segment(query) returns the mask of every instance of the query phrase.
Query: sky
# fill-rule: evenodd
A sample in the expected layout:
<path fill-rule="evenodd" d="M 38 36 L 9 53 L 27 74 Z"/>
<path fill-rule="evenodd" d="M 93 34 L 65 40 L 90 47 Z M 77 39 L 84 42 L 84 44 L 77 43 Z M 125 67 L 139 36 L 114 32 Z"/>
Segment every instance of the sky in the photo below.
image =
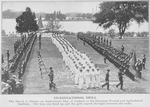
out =
<path fill-rule="evenodd" d="M 30 7 L 32 11 L 36 13 L 36 12 L 40 12 L 51 13 L 55 11 L 59 11 L 60 9 L 61 13 L 75 12 L 86 13 L 95 13 L 99 11 L 99 4 L 102 2 L 98 1 L 100 2 L 80 2 L 82 1 L 78 2 L 72 2 L 74 1 L 69 2 L 65 2 L 61 1 L 61 2 L 44 1 L 40 2 L 42 1 L 36 1 L 38 2 L 34 1 L 30 2 L 24 1 L 25 2 L 21 1 L 23 2 L 17 1 L 6 1 L 2 2 L 2 11 L 9 9 L 16 11 L 25 11 L 26 6 L 27 7 Z"/>

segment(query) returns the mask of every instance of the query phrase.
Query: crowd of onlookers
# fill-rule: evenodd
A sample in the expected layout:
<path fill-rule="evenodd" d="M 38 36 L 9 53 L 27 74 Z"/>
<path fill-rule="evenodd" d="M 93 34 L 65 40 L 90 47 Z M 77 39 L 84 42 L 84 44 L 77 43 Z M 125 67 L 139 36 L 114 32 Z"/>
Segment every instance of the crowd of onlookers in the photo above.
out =
<path fill-rule="evenodd" d="M 8 61 L 4 61 L 4 58 L 2 54 L 2 69 L 1 67 L 2 73 L 1 72 L 2 78 L 2 94 L 6 94 L 4 93 L 11 94 L 22 94 L 23 92 L 23 85 L 21 81 L 22 81 L 22 77 L 25 72 L 26 65 L 29 59 L 32 48 L 37 36 L 36 33 L 32 33 L 27 36 L 29 37 L 26 37 L 26 35 L 21 36 L 21 39 L 18 39 L 14 44 L 14 55 L 11 60 L 10 57 L 9 59 L 10 55 L 9 50 L 7 50 L 7 56 L 6 54 L 7 60 Z"/>

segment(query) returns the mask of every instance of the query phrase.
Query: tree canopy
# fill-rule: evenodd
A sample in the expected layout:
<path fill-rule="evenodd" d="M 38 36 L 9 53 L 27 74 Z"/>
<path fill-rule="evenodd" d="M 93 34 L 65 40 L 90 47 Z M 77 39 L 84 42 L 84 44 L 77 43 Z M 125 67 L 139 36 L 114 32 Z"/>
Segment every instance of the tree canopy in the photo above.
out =
<path fill-rule="evenodd" d="M 144 21 L 148 21 L 148 1 L 135 1 L 129 2 L 131 1 L 123 2 L 119 1 L 116 1 L 112 2 L 104 2 L 100 4 L 100 11 L 94 15 L 95 18 L 94 23 L 99 23 L 99 26 L 101 26 L 105 29 L 109 28 L 110 26 L 115 25 L 118 27 L 119 31 L 119 34 L 121 38 L 125 32 L 126 29 L 130 26 L 132 21 L 136 21 L 139 24 L 143 23 Z"/>
<path fill-rule="evenodd" d="M 57 31 L 63 26 L 57 21 L 55 21 L 51 20 L 50 22 L 49 20 L 46 26 L 46 29 L 50 31 Z"/>
<path fill-rule="evenodd" d="M 32 10 L 28 7 L 27 7 L 25 12 L 23 12 L 20 16 L 16 18 L 16 24 L 17 22 L 16 28 L 17 32 L 21 33 L 25 32 L 29 33 L 27 32 L 36 31 L 38 30 L 38 26 L 36 20 L 35 21 L 36 16 L 35 18 L 35 13 L 31 11 Z"/>
<path fill-rule="evenodd" d="M 48 14 L 45 15 L 45 19 L 48 20 L 54 20 L 59 19 L 57 20 L 62 20 L 66 19 L 66 15 L 61 13 L 61 11 L 54 11 L 54 13 Z"/>

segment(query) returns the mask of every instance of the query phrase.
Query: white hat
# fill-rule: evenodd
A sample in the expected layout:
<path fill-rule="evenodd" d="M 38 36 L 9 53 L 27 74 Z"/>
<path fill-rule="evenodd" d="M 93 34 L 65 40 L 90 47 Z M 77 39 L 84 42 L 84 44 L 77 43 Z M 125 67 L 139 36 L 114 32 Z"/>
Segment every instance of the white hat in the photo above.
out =
<path fill-rule="evenodd" d="M 20 82 L 16 82 L 16 84 L 20 84 Z"/>
<path fill-rule="evenodd" d="M 16 75 L 13 75 L 12 78 L 16 78 Z"/>

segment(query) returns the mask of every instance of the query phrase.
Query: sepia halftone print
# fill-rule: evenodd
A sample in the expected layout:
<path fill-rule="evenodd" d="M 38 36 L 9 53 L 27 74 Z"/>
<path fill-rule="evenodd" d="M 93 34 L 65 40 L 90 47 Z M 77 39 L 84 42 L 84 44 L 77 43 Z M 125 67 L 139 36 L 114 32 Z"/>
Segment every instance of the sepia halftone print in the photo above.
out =
<path fill-rule="evenodd" d="M 1 94 L 69 94 L 150 94 L 149 49 L 148 15 L 149 1 L 140 1 L 100 1 L 95 2 L 81 1 L 76 2 L 74 1 L 69 2 L 65 1 L 58 2 L 42 1 L 2 1 L 2 15 L 1 58 L 2 62 L 1 63 Z"/>

